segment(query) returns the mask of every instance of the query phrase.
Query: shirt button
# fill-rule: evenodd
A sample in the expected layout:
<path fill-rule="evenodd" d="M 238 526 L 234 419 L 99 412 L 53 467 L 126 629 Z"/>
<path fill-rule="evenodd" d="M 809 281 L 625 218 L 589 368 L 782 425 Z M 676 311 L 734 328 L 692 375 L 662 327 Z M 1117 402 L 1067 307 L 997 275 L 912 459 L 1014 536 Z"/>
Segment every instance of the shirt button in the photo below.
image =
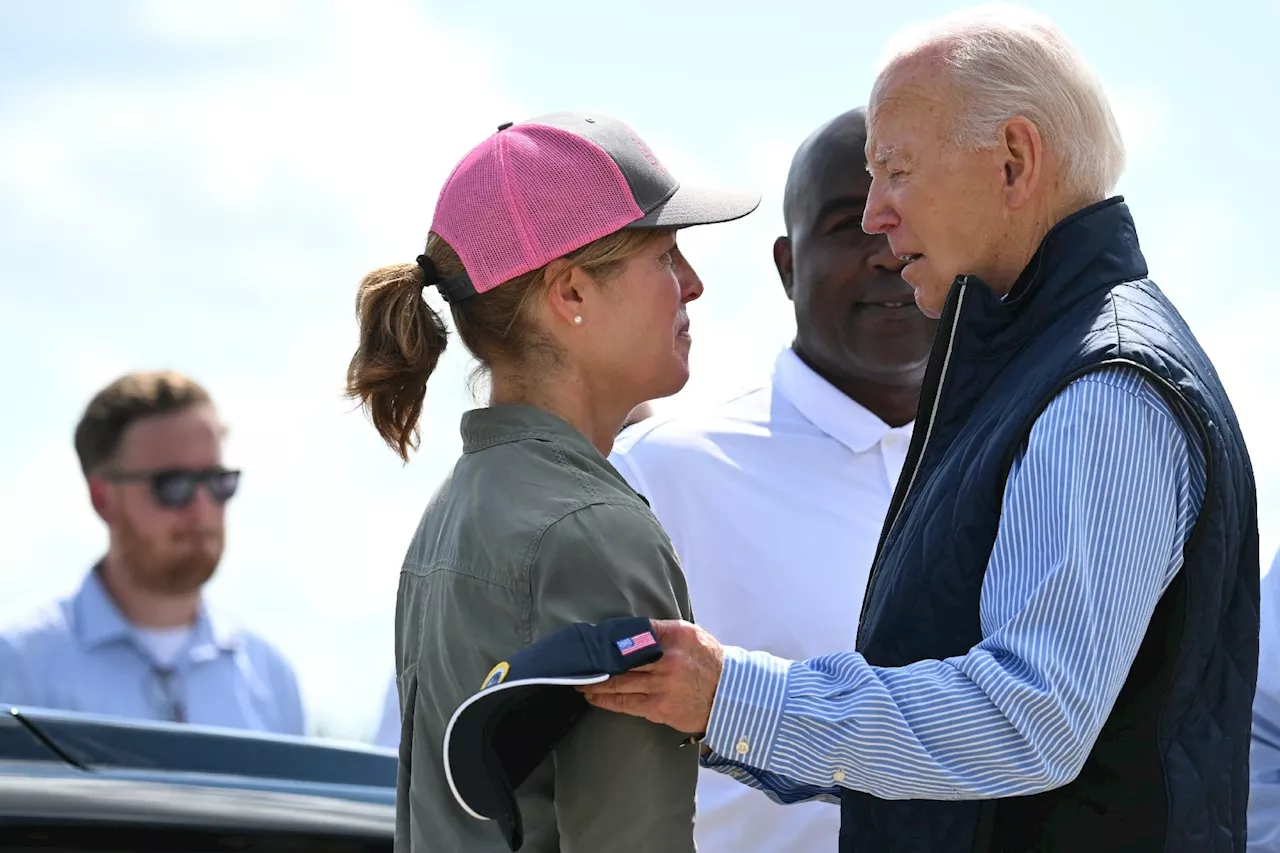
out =
<path fill-rule="evenodd" d="M 748 742 L 745 738 L 741 738 L 736 745 L 736 752 L 740 755 L 746 755 L 749 751 L 749 746 Z"/>
<path fill-rule="evenodd" d="M 841 770 L 836 770 L 832 775 L 832 780 L 838 783 L 844 782 L 846 778 L 846 774 Z"/>

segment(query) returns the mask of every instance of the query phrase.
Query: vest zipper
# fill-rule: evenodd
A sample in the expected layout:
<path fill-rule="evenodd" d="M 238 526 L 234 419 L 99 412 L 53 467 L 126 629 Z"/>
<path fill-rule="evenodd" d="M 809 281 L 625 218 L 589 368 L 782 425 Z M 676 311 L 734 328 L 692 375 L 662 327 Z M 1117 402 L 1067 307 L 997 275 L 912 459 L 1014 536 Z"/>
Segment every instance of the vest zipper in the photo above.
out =
<path fill-rule="evenodd" d="M 910 476 L 904 481 L 900 475 L 869 576 L 860 614 L 856 643 L 860 647 L 865 628 L 865 618 L 879 570 L 883 551 L 898 520 L 918 473 L 921 461 L 933 430 L 954 346 L 965 295 L 972 280 L 970 276 L 959 276 L 955 281 L 954 300 L 950 300 L 941 320 L 941 328 L 947 331 L 946 346 L 940 358 L 940 366 L 936 379 L 931 383 L 926 380 L 926 387 L 922 388 L 921 403 L 917 412 L 928 412 L 923 433 L 913 431 L 913 441 L 908 453 Z M 929 385 L 933 386 L 929 394 L 924 393 Z"/>

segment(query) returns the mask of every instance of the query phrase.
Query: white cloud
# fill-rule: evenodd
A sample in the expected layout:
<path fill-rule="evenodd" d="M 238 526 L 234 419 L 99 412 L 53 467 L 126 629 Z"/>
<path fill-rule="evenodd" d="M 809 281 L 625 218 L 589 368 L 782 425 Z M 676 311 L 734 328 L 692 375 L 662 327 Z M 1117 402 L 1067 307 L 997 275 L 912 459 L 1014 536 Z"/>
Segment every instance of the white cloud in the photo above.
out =
<path fill-rule="evenodd" d="M 241 14 L 240 4 L 144 4 L 142 18 L 154 35 L 181 41 L 198 36 L 236 44 L 246 28 L 271 46 L 256 63 L 241 63 L 190 79 L 151 78 L 126 85 L 87 83 L 30 93 L 3 139 L 0 179 L 7 179 L 25 209 L 104 222 L 157 214 L 155 199 L 118 191 L 115 200 L 95 191 L 94 167 L 113 157 L 150 157 L 173 161 L 184 176 L 196 176 L 199 186 L 175 189 L 201 193 L 193 202 L 238 214 L 254 212 L 270 194 L 304 192 L 316 203 L 342 211 L 363 239 L 390 246 L 407 236 L 420 241 L 440 182 L 456 159 L 503 118 L 522 112 L 501 92 L 492 75 L 500 60 L 472 36 L 438 31 L 411 3 L 377 1 L 358 5 L 263 3 L 264 13 Z M 441 71 L 466 65 L 468 73 L 462 77 Z M 146 243 L 148 233 L 134 229 L 136 241 Z M 112 202 L 147 210 L 120 211 Z"/>
<path fill-rule="evenodd" d="M 305 13 L 304 4 L 295 0 L 222 0 L 218 4 L 174 3 L 163 0 L 147 0 L 137 5 L 138 22 L 143 31 L 162 40 L 196 46 L 224 43 L 236 45 L 257 39 L 275 40 L 287 35 Z"/>
<path fill-rule="evenodd" d="M 15 222 L 19 237 L 91 222 L 98 225 L 88 236 L 90 240 L 110 243 L 135 239 L 142 233 L 129 211 L 120 204 L 96 193 L 77 178 L 74 167 L 73 141 L 69 137 L 72 127 L 34 129 L 27 125 L 14 124 L 0 135 L 0 202 L 8 195 L 24 215 Z"/>

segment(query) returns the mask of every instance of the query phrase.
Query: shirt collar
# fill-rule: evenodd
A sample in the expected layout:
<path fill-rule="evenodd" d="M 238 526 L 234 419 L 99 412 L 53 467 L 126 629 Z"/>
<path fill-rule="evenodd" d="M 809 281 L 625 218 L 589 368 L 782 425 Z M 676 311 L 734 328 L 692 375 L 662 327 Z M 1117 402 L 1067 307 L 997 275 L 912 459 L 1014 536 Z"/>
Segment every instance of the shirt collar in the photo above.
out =
<path fill-rule="evenodd" d="M 117 641 L 133 641 L 135 630 L 106 590 L 101 580 L 98 563 L 87 573 L 73 599 L 77 638 L 84 649 L 89 650 Z M 233 651 L 241 645 L 243 635 L 239 627 L 224 619 L 217 617 L 202 599 L 199 606 L 190 645 L 191 654 L 197 658 L 211 656 L 219 652 Z"/>
<path fill-rule="evenodd" d="M 584 435 L 562 418 L 542 408 L 520 404 L 498 404 L 465 412 L 461 424 L 463 451 L 469 453 L 494 445 L 529 439 L 551 440 L 597 458 L 601 463 L 605 462 L 604 456 Z"/>
<path fill-rule="evenodd" d="M 871 449 L 888 434 L 895 431 L 910 436 L 911 424 L 896 428 L 891 427 L 867 409 L 840 391 L 801 360 L 791 347 L 787 347 L 779 355 L 775 363 L 773 378 L 774 387 L 808 420 L 817 428 L 855 453 L 862 453 Z"/>

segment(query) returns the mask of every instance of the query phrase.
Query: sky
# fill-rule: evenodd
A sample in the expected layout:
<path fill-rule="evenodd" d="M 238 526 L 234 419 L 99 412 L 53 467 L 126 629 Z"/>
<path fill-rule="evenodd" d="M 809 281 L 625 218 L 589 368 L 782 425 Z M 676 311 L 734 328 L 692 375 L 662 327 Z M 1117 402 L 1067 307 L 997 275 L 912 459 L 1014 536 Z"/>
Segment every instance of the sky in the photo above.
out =
<path fill-rule="evenodd" d="M 363 2 L 0 0 L 0 485 L 0 620 L 72 590 L 105 547 L 106 534 L 90 507 L 71 444 L 74 426 L 92 393 L 127 370 L 173 367 L 208 386 L 230 428 L 226 461 L 245 470 L 240 493 L 228 508 L 228 548 L 208 596 L 280 647 L 295 664 L 316 732 L 358 740 L 372 734 L 393 669 L 393 611 L 399 563 L 427 499 L 459 453 L 458 416 L 478 403 L 467 391 L 468 357 L 455 342 L 428 387 L 421 452 L 404 466 L 341 393 L 345 369 L 355 343 L 354 294 L 364 271 L 409 260 L 421 250 L 440 183 L 459 158 L 500 124 L 562 109 L 592 109 L 624 118 L 682 182 L 739 184 L 764 194 L 760 210 L 740 222 L 684 232 L 680 243 L 708 288 L 693 308 L 693 377 L 683 392 L 655 406 L 661 413 L 701 406 L 765 377 L 795 325 L 771 261 L 771 242 L 781 231 L 781 187 L 795 146 L 823 121 L 865 101 L 881 49 L 899 28 L 965 4 L 942 2 L 878 4 L 796 0 L 754 13 L 732 0 L 656 0 L 610 7 L 585 0 L 489 0 L 485 3 Z M 1272 103 L 1280 66 L 1271 36 L 1280 24 L 1280 0 L 1165 3 L 1065 0 L 1025 4 L 1051 15 L 1103 78 L 1126 139 L 1130 163 L 1118 189 L 1132 207 L 1152 275 L 1177 304 L 1217 365 L 1246 433 L 1258 484 L 1264 565 L 1280 546 L 1280 449 L 1268 439 L 1280 409 L 1273 324 L 1280 293 L 1263 249 L 1274 234 L 1280 173 L 1270 160 L 1280 129 Z"/>

